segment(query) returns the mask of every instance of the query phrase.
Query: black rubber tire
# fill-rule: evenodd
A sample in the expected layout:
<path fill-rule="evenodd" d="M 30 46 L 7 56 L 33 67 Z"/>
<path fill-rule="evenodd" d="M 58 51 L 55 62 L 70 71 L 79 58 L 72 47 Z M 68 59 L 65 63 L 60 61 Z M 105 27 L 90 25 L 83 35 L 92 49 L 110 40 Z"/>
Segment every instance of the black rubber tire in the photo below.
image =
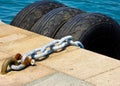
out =
<path fill-rule="evenodd" d="M 45 36 L 52 37 L 53 39 L 54 36 L 60 28 L 61 26 L 62 28 L 62 25 L 66 23 L 70 18 L 78 14 L 83 13 L 83 11 L 73 8 L 67 7 L 59 7 L 61 8 L 57 8 L 51 11 L 38 20 L 38 21 L 31 29 L 31 31 L 38 33 Z"/>
<path fill-rule="evenodd" d="M 30 4 L 30 5 L 26 7 L 18 13 L 11 23 L 11 25 L 19 27 L 25 29 L 30 30 L 33 25 L 37 22 L 38 19 L 39 21 L 39 17 L 40 18 L 45 14 L 52 10 L 53 9 L 64 6 L 66 6 L 58 2 L 52 1 L 38 1 L 40 2 L 36 2 L 32 4 Z"/>
<path fill-rule="evenodd" d="M 74 40 L 78 40 L 82 42 L 86 49 L 103 54 L 109 56 L 113 57 L 117 59 L 120 59 L 120 29 L 118 23 L 116 22 L 111 18 L 106 16 L 106 15 L 95 13 L 84 13 L 79 15 L 78 15 L 70 19 L 67 23 L 62 26 L 60 30 L 59 30 L 54 38 L 58 39 L 59 38 L 69 35 L 72 35 L 74 39 Z"/>

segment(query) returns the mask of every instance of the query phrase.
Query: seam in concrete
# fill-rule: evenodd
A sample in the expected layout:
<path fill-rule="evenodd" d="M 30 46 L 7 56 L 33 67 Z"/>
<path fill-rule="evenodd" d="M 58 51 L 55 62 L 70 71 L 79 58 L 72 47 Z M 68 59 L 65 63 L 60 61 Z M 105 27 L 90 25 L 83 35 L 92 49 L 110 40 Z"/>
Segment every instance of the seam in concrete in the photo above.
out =
<path fill-rule="evenodd" d="M 84 81 L 87 83 L 91 84 L 91 85 L 95 86 L 96 85 L 90 82 L 87 81 L 85 81 L 85 79 L 81 79 L 74 76 L 71 76 L 70 74 L 68 74 L 61 71 L 57 70 L 55 68 L 52 68 L 42 64 L 41 65 L 47 68 L 53 69 L 54 71 L 56 71 L 56 73 L 62 73 L 74 78 Z M 54 74 L 55 74 L 55 73 Z"/>
<path fill-rule="evenodd" d="M 27 86 L 32 86 L 33 85 L 34 86 L 34 85 L 37 85 L 38 86 L 40 84 L 45 82 L 48 82 L 47 85 L 50 81 L 52 84 L 55 84 L 55 82 L 51 82 L 53 80 L 55 79 L 56 80 L 57 79 L 57 80 L 60 80 L 60 81 L 56 81 L 56 85 L 58 83 L 58 85 L 57 86 L 60 86 L 61 84 L 64 84 L 65 86 L 68 86 L 68 85 L 65 85 L 65 83 L 69 84 L 71 86 L 70 83 L 72 84 L 73 83 L 75 84 L 75 81 L 78 86 L 78 83 L 81 84 L 82 86 L 86 86 L 87 85 L 87 86 L 95 86 L 92 84 L 87 82 L 87 81 L 81 80 L 76 78 L 68 75 L 68 74 L 62 73 L 61 72 L 57 72 L 53 74 L 50 74 L 51 75 L 46 76 L 37 80 L 35 80 L 29 84 L 28 82 Z M 64 82 L 64 79 L 65 79 L 65 82 Z M 53 85 L 50 85 L 50 86 L 53 86 Z M 57 79 L 57 78 L 59 78 L 59 79 Z M 61 80 L 63 81 L 61 82 Z M 56 78 L 56 77 L 58 77 Z M 71 80 L 73 80 L 71 81 Z M 68 81 L 66 82 L 66 81 Z M 62 83 L 60 84 L 60 83 Z M 46 86 L 46 84 L 45 85 Z M 67 80 L 68 79 L 68 80 Z M 60 82 L 60 83 L 59 83 Z M 73 85 L 72 86 L 73 86 Z"/>
<path fill-rule="evenodd" d="M 80 80 L 85 81 L 85 82 L 90 84 L 94 86 L 96 85 L 90 82 L 84 80 L 86 79 L 81 79 L 77 77 L 73 76 L 72 76 L 69 74 L 59 71 L 60 72 L 67 75 Z M 56 69 L 56 71 L 57 71 L 57 70 Z"/>
<path fill-rule="evenodd" d="M 99 75 L 101 75 L 108 72 L 115 70 L 119 68 L 120 68 L 120 66 L 117 67 L 113 68 L 112 68 L 108 70 L 95 75 L 91 76 L 87 78 L 85 78 L 85 81 L 91 78 L 95 77 Z"/>

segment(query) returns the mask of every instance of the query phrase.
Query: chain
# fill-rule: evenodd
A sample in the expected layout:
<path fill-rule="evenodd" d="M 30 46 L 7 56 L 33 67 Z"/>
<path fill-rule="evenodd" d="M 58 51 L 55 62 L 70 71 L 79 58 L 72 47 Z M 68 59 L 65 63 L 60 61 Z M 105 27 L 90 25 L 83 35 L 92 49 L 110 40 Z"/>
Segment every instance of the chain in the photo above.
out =
<path fill-rule="evenodd" d="M 85 48 L 84 47 L 81 42 L 77 41 L 74 42 L 72 39 L 73 39 L 72 36 L 68 36 L 64 37 L 59 40 L 55 40 L 44 46 L 40 48 L 38 48 L 27 53 L 23 55 L 24 56 L 20 59 L 19 64 L 20 65 L 10 65 L 10 68 L 14 70 L 20 70 L 25 68 L 26 66 L 31 65 L 35 65 L 35 61 L 41 59 L 43 57 L 47 56 L 52 53 L 56 51 L 59 51 L 65 48 L 69 45 L 73 45 L 81 48 Z"/>

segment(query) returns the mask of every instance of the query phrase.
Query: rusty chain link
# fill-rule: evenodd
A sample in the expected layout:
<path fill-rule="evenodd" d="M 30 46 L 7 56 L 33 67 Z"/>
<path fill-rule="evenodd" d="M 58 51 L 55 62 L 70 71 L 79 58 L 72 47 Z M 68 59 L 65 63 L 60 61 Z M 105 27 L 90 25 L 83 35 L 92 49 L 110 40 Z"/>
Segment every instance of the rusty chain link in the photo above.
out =
<path fill-rule="evenodd" d="M 73 45 L 81 48 L 85 48 L 84 47 L 81 42 L 77 41 L 74 42 L 72 38 L 72 36 L 68 36 L 64 37 L 59 40 L 55 40 L 40 48 L 38 48 L 27 53 L 22 56 L 20 55 L 19 53 L 19 56 L 17 54 L 14 58 L 14 61 L 13 58 L 9 59 L 10 60 L 14 62 L 12 62 L 8 61 L 8 60 L 3 63 L 3 65 L 7 62 L 8 62 L 6 66 L 7 68 L 8 64 L 12 70 L 20 70 L 25 68 L 26 66 L 31 65 L 35 65 L 35 61 L 41 59 L 43 57 L 47 56 L 52 53 L 56 51 L 59 51 L 65 48 L 69 45 Z M 7 71 L 5 67 L 4 74 L 5 74 L 5 71 Z M 22 57 L 20 58 L 19 58 L 20 56 Z M 0 71 L 3 72 L 3 70 Z M 15 64 L 10 64 L 13 63 Z M 4 70 L 4 67 L 2 67 L 3 68 Z M 17 59 L 17 63 L 16 61 Z"/>

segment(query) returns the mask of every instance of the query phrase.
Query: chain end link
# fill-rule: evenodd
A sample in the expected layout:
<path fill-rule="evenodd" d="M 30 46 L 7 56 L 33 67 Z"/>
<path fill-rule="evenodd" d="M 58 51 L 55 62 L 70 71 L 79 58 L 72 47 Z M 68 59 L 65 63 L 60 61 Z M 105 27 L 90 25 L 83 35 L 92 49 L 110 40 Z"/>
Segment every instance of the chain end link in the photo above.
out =
<path fill-rule="evenodd" d="M 14 65 L 18 65 L 18 61 L 16 60 L 18 60 L 23 56 L 21 54 L 17 53 L 16 55 L 6 59 L 3 63 L 2 65 L 1 72 L 2 75 L 7 73 L 8 72 L 7 68 L 9 67 L 7 66 Z"/>

